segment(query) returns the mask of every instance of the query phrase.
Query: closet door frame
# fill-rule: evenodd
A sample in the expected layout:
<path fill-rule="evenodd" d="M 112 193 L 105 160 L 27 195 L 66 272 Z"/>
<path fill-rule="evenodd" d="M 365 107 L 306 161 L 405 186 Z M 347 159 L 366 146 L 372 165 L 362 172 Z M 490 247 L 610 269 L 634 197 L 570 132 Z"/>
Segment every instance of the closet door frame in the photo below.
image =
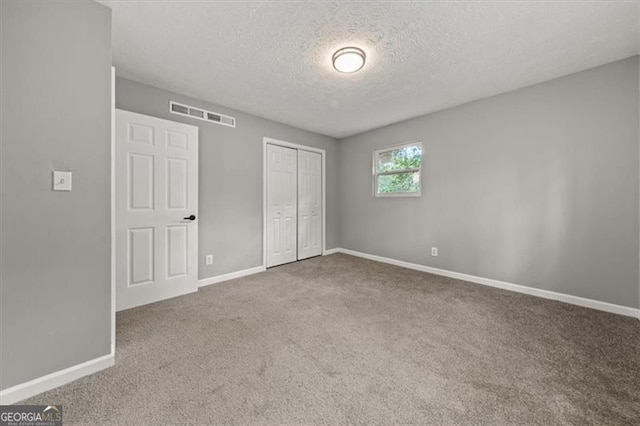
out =
<path fill-rule="evenodd" d="M 287 148 L 292 148 L 298 150 L 302 150 L 321 154 L 322 209 L 322 255 L 326 255 L 326 151 L 322 149 L 311 147 L 304 145 L 289 142 L 267 137 L 263 137 L 263 205 L 262 209 L 263 221 L 263 242 L 262 246 L 263 262 L 263 268 L 267 266 L 267 208 L 267 144 L 275 145 Z"/>

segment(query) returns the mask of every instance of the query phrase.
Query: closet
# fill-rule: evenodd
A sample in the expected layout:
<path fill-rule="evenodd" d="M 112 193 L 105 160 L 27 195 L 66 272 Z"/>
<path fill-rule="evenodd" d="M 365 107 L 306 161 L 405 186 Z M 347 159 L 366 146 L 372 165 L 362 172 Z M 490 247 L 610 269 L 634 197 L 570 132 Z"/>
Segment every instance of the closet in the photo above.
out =
<path fill-rule="evenodd" d="M 266 158 L 265 210 L 266 218 L 266 267 L 271 267 L 315 256 L 322 255 L 323 226 L 322 167 L 322 153 L 267 143 L 265 152 Z"/>

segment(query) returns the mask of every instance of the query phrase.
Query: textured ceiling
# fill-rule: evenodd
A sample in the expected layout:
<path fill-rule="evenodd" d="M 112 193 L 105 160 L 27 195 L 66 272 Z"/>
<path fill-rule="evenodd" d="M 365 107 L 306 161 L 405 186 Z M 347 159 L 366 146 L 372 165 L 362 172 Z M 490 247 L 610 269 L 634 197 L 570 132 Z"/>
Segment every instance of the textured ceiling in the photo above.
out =
<path fill-rule="evenodd" d="M 639 4 L 635 2 L 570 2 L 269 2 L 155 1 L 100 1 L 113 9 L 114 65 L 121 76 L 316 132 L 340 138 L 409 118 L 536 83 L 634 55 L 639 52 Z M 362 71 L 351 75 L 337 73 L 331 66 L 331 55 L 336 49 L 350 45 L 358 46 L 367 52 L 367 63 Z"/>

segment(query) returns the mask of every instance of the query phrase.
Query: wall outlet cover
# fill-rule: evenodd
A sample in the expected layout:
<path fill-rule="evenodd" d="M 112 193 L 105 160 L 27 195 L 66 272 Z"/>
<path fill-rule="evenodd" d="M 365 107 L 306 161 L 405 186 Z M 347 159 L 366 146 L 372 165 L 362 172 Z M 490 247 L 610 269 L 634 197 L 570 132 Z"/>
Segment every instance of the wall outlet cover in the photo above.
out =
<path fill-rule="evenodd" d="M 53 191 L 72 191 L 72 172 L 68 171 L 53 171 Z"/>

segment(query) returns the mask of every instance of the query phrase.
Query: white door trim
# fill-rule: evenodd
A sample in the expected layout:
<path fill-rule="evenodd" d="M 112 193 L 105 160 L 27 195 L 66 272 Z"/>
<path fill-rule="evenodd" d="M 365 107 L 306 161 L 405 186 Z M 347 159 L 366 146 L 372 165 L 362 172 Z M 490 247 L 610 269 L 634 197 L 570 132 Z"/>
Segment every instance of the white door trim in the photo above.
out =
<path fill-rule="evenodd" d="M 324 256 L 326 249 L 326 150 L 289 142 L 267 137 L 263 137 L 263 205 L 262 209 L 263 221 L 263 239 L 262 244 L 263 260 L 263 264 L 266 268 L 267 262 L 267 175 L 267 144 L 319 153 L 322 157 L 322 246 L 322 253 Z"/>
<path fill-rule="evenodd" d="M 110 178 L 111 186 L 110 191 L 111 201 L 111 216 L 110 220 L 111 232 L 111 305 L 110 309 L 111 319 L 111 355 L 115 357 L 116 331 L 116 230 L 115 207 L 115 88 L 116 76 L 115 67 L 111 66 L 111 71 L 111 174 Z"/>

